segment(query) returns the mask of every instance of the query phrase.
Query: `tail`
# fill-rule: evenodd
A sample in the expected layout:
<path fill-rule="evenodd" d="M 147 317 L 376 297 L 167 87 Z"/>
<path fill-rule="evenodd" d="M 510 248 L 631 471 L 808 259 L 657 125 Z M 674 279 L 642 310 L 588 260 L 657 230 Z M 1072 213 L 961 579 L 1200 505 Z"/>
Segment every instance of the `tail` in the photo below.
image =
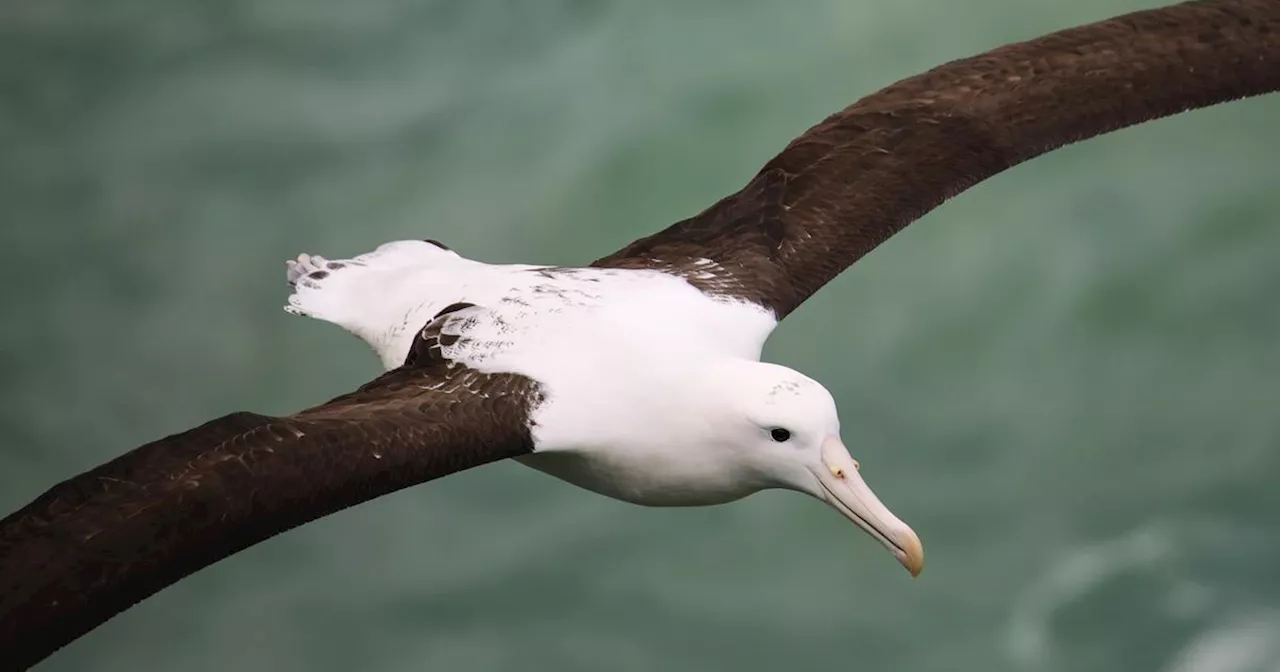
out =
<path fill-rule="evenodd" d="M 439 293 L 438 281 L 449 277 L 451 268 L 475 264 L 434 241 L 397 241 L 381 245 L 374 251 L 348 259 L 331 260 L 318 255 L 299 254 L 295 260 L 286 261 L 287 279 L 294 290 L 284 308 L 287 312 L 333 323 L 361 338 L 375 350 L 387 368 L 400 366 L 408 347 L 405 331 L 410 338 L 431 316 L 428 312 L 435 303 L 457 300 Z"/>

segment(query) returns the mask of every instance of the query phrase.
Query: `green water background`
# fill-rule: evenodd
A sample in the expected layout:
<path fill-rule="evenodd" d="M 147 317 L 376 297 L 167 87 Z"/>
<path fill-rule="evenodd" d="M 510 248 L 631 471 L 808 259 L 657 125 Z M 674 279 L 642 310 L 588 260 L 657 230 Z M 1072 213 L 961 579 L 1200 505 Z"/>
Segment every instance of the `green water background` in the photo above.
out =
<path fill-rule="evenodd" d="M 160 593 L 49 659 L 44 670 L 670 670 L 777 670 L 1273 672 L 1280 669 L 1280 213 L 1280 97 L 1190 113 L 1056 152 L 986 182 L 911 226 L 822 291 L 776 331 L 765 356 L 822 379 L 838 398 L 846 440 L 876 489 L 925 539 L 929 568 L 914 582 L 880 549 L 823 505 L 789 493 L 768 493 L 715 509 L 647 510 L 604 499 L 509 463 L 476 470 L 363 505 L 260 544 Z M 479 260 L 580 264 L 699 209 L 738 187 L 794 134 L 865 93 L 948 59 L 1158 2 L 1082 0 L 510 1 L 341 0 L 9 0 L 0 12 L 0 510 L 17 508 L 51 484 L 144 442 L 234 410 L 285 413 L 354 388 L 377 372 L 374 355 L 337 328 L 285 315 L 282 260 L 304 250 L 341 258 L 394 239 L 434 237 Z"/>

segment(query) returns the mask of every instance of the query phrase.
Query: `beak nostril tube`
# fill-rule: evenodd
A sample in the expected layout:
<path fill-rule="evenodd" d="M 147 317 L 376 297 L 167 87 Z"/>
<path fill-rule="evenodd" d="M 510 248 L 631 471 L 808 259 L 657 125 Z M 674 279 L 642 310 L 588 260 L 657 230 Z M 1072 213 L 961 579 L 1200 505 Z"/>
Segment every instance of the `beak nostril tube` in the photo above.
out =
<path fill-rule="evenodd" d="M 821 450 L 822 460 L 825 470 L 813 469 L 821 491 L 816 494 L 884 546 L 914 577 L 921 572 L 924 562 L 923 549 L 916 533 L 885 506 L 863 480 L 860 474 L 860 464 L 849 455 L 847 449 L 836 435 L 824 440 Z"/>

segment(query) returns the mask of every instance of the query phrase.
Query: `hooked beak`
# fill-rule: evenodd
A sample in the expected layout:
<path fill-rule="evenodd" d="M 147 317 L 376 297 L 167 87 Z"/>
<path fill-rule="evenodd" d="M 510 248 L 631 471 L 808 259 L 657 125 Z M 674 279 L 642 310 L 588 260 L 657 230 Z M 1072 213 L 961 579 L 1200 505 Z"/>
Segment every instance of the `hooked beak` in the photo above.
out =
<path fill-rule="evenodd" d="M 924 554 L 920 540 L 913 530 L 890 512 L 861 478 L 858 465 L 838 437 L 830 436 L 824 440 L 821 449 L 823 468 L 814 473 L 823 489 L 822 498 L 883 545 L 915 577 L 923 570 Z"/>

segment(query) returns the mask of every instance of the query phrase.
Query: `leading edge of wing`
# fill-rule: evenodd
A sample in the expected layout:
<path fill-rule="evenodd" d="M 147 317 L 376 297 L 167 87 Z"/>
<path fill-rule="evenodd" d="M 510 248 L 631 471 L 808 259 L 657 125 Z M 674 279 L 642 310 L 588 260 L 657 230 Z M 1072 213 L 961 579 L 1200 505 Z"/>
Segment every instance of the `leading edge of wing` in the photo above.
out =
<path fill-rule="evenodd" d="M 762 304 L 782 319 L 832 278 L 900 230 L 956 194 L 1016 164 L 1062 146 L 1159 117 L 1280 89 L 1280 3 L 1273 0 L 1200 0 L 1125 15 L 1061 31 L 952 62 L 898 82 L 861 99 L 806 131 L 766 164 L 744 188 L 697 214 L 594 262 L 603 267 L 658 268 L 681 276 L 702 290 Z"/>
<path fill-rule="evenodd" d="M 482 374 L 458 364 L 406 367 L 389 372 L 352 393 L 287 417 L 234 413 L 140 447 L 58 485 L 0 522 L 0 661 L 21 667 L 30 666 L 123 610 L 201 568 L 298 525 L 406 487 L 483 464 L 528 453 L 533 447 L 527 417 L 540 398 L 536 383 L 515 374 Z"/>

